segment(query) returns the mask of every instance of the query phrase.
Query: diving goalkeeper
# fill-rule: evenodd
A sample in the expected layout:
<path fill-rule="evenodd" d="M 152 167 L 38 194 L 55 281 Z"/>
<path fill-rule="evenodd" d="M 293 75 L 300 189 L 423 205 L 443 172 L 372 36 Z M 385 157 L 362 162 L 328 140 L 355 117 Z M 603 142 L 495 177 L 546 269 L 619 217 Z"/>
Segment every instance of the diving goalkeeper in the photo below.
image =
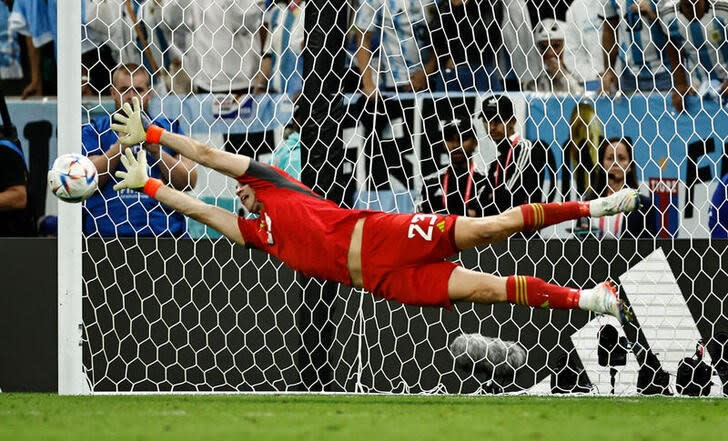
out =
<path fill-rule="evenodd" d="M 246 156 L 229 153 L 152 125 L 135 100 L 132 106 L 125 104 L 121 113 L 113 115 L 117 122 L 111 128 L 121 134 L 120 142 L 128 146 L 146 142 L 163 145 L 196 162 L 237 180 L 236 194 L 249 212 L 259 215 L 256 219 L 247 219 L 163 185 L 162 181 L 147 176 L 146 155 L 141 150 L 136 158 L 127 148 L 121 160 L 127 171 L 117 171 L 116 176 L 121 180 L 114 188 L 141 191 L 170 207 L 213 228 L 236 243 L 259 249 L 276 257 L 301 274 L 366 289 L 377 296 L 412 305 L 450 307 L 453 302 L 467 301 L 488 304 L 506 302 L 543 308 L 580 309 L 616 316 L 622 323 L 628 320 L 627 313 L 610 282 L 604 282 L 591 289 L 575 289 L 550 284 L 538 278 L 526 276 L 501 277 L 465 269 L 445 259 L 467 249 L 497 242 L 517 232 L 533 230 L 584 216 L 602 216 L 638 210 L 639 200 L 636 190 L 628 189 L 589 202 L 539 203 L 523 205 L 494 216 L 475 218 L 429 214 L 390 214 L 376 211 L 344 209 L 318 195 L 283 171 L 256 161 Z"/>

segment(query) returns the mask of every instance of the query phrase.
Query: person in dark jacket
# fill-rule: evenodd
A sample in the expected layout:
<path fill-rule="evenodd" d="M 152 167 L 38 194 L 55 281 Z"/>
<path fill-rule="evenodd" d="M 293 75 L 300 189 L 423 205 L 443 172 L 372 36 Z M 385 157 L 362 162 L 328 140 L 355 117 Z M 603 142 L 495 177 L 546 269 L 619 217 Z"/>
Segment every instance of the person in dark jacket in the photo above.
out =
<path fill-rule="evenodd" d="M 16 128 L 12 124 L 5 102 L 5 98 L 0 91 L 0 114 L 3 118 L 0 122 L 0 237 L 26 237 L 35 235 L 35 224 L 31 208 L 28 188 L 29 176 L 24 154 L 17 136 Z"/>
<path fill-rule="evenodd" d="M 545 152 L 515 131 L 516 121 L 513 103 L 505 94 L 488 96 L 484 101 L 481 116 L 485 128 L 496 147 L 496 159 L 488 166 L 487 179 L 490 187 L 487 191 L 483 216 L 498 214 L 518 205 L 541 202 L 542 196 L 541 173 L 545 167 L 546 157 Z"/>
<path fill-rule="evenodd" d="M 487 192 L 486 176 L 476 169 L 472 157 L 478 146 L 476 134 L 472 127 L 471 116 L 467 114 L 442 123 L 444 145 L 450 157 L 450 162 L 448 166 L 424 178 L 424 185 L 421 192 L 422 202 L 417 211 L 428 213 L 447 214 L 455 214 L 476 217 L 482 216 L 486 200 L 480 200 L 481 197 L 486 198 Z"/>

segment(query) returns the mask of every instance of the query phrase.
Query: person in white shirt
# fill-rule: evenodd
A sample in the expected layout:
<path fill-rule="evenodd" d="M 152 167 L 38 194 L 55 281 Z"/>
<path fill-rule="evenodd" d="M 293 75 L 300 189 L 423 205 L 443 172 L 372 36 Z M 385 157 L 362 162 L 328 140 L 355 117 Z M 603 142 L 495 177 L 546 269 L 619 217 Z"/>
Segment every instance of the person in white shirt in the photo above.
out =
<path fill-rule="evenodd" d="M 564 92 L 574 95 L 583 95 L 584 87 L 574 77 L 565 65 L 564 60 L 564 53 L 565 41 L 564 32 L 565 22 L 548 18 L 542 20 L 536 25 L 534 32 L 536 45 L 542 57 L 543 68 L 535 81 L 528 85 L 527 89 L 542 92 Z"/>
<path fill-rule="evenodd" d="M 602 21 L 599 17 L 603 0 L 575 0 L 566 12 L 564 34 L 565 45 L 564 56 L 564 63 L 567 68 L 581 84 L 585 84 L 585 89 L 590 91 L 599 89 L 601 74 L 604 70 L 604 60 L 600 38 Z"/>
<path fill-rule="evenodd" d="M 172 39 L 178 53 L 182 53 L 181 67 L 190 77 L 193 89 L 197 92 L 240 95 L 253 92 L 264 92 L 268 88 L 265 76 L 261 74 L 261 59 L 267 33 L 263 23 L 265 0 L 167 0 L 163 5 L 161 16 L 167 27 L 174 30 Z"/>

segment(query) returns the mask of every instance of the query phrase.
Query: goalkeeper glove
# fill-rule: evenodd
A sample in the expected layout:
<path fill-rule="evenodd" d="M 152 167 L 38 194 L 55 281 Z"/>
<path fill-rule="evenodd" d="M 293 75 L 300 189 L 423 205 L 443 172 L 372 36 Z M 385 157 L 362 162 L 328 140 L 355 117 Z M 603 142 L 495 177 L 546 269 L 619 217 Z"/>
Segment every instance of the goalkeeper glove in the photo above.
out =
<path fill-rule="evenodd" d="M 140 148 L 135 159 L 131 149 L 126 149 L 121 157 L 121 161 L 127 171 L 117 171 L 114 175 L 122 180 L 112 188 L 116 191 L 124 189 L 130 189 L 138 191 L 142 191 L 148 181 L 146 151 Z"/>
<path fill-rule="evenodd" d="M 113 115 L 114 119 L 122 124 L 112 124 L 111 127 L 114 131 L 125 134 L 124 136 L 120 136 L 119 141 L 123 144 L 129 146 L 141 143 L 147 141 L 147 131 L 152 124 L 150 119 L 141 109 L 140 103 L 138 97 L 132 97 L 132 106 L 128 103 L 124 103 L 122 107 L 123 115 L 120 111 Z"/>

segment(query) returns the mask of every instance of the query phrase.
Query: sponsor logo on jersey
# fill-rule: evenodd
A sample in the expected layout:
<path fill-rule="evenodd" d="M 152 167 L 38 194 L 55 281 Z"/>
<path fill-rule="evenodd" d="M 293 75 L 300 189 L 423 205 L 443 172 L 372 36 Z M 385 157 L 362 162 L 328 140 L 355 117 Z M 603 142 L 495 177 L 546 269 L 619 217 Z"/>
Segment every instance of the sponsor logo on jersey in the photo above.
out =
<path fill-rule="evenodd" d="M 721 42 L 722 38 L 722 31 L 715 25 L 713 26 L 712 26 L 710 30 L 709 35 L 710 40 L 714 43 L 718 43 Z"/>

